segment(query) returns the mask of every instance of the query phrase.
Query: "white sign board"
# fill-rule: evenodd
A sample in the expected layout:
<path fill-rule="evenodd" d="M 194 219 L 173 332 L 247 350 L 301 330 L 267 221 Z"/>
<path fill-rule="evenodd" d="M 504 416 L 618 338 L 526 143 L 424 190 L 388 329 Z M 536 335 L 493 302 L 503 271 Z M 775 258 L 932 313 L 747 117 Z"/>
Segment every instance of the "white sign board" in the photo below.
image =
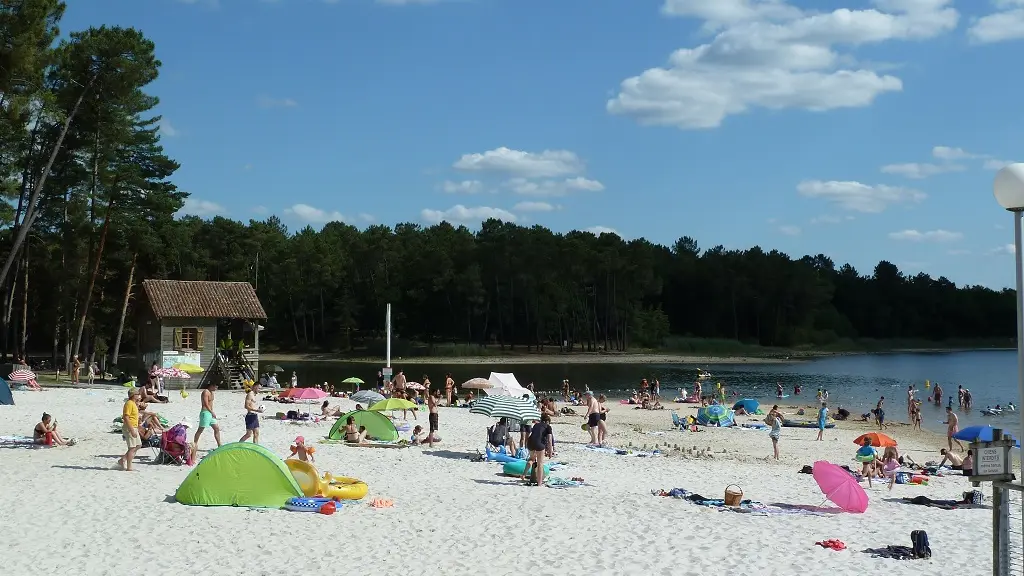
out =
<path fill-rule="evenodd" d="M 392 377 L 393 373 L 393 369 L 390 367 L 385 367 L 382 369 L 382 373 L 383 377 L 390 379 Z"/>
<path fill-rule="evenodd" d="M 978 476 L 999 475 L 1007 474 L 1006 465 L 1007 461 L 1006 454 L 1006 448 L 1000 447 L 987 447 L 978 449 L 975 459 L 975 467 L 974 474 Z"/>

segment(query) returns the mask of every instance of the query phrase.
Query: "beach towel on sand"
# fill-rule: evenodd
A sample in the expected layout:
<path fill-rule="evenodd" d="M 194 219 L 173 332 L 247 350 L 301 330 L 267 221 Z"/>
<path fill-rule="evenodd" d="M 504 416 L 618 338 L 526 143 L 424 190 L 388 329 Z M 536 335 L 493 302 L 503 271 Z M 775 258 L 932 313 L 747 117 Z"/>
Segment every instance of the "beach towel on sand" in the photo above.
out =
<path fill-rule="evenodd" d="M 48 448 L 52 446 L 42 444 L 36 444 L 32 437 L 22 436 L 18 436 L 0 436 L 0 445 Z"/>

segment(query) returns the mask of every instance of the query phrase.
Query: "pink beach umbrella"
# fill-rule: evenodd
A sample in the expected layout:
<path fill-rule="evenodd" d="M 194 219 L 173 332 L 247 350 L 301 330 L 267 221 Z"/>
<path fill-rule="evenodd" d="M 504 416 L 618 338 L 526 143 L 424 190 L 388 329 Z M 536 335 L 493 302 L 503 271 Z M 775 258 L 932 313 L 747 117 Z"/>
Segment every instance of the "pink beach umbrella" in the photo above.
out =
<path fill-rule="evenodd" d="M 317 388 L 296 388 L 288 397 L 297 401 L 313 401 L 328 397 L 327 393 Z"/>
<path fill-rule="evenodd" d="M 420 391 L 426 390 L 424 385 L 417 382 L 406 382 L 406 388 L 408 389 Z"/>
<path fill-rule="evenodd" d="M 825 497 L 846 512 L 859 513 L 865 512 L 868 506 L 868 497 L 865 491 L 850 473 L 837 465 L 824 461 L 818 461 L 813 463 L 812 475 Z"/>

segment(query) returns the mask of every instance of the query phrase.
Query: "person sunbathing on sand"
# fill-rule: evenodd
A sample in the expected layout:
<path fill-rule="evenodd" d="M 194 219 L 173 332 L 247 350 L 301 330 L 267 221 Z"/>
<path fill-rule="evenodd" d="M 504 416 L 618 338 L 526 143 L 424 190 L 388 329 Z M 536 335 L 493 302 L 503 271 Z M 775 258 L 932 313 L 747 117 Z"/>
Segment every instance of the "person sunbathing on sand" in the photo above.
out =
<path fill-rule="evenodd" d="M 329 407 L 329 403 L 325 400 L 321 407 L 321 415 L 324 417 L 337 417 L 342 415 L 342 411 L 340 407 Z"/>
<path fill-rule="evenodd" d="M 69 445 L 69 441 L 67 441 L 56 431 L 57 423 L 49 414 L 44 412 L 40 422 L 34 427 L 33 437 L 34 443 L 38 444 L 54 446 L 62 446 Z"/>

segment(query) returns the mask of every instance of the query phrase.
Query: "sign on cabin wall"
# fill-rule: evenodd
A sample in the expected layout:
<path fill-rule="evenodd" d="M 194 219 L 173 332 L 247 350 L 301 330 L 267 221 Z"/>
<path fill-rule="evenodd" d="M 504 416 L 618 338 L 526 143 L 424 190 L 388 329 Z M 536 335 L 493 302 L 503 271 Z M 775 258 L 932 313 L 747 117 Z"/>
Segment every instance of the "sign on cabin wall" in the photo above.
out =
<path fill-rule="evenodd" d="M 201 361 L 201 352 L 195 352 L 163 351 L 162 356 L 162 368 L 168 369 L 178 367 L 180 369 L 182 365 L 197 366 L 202 366 Z"/>

